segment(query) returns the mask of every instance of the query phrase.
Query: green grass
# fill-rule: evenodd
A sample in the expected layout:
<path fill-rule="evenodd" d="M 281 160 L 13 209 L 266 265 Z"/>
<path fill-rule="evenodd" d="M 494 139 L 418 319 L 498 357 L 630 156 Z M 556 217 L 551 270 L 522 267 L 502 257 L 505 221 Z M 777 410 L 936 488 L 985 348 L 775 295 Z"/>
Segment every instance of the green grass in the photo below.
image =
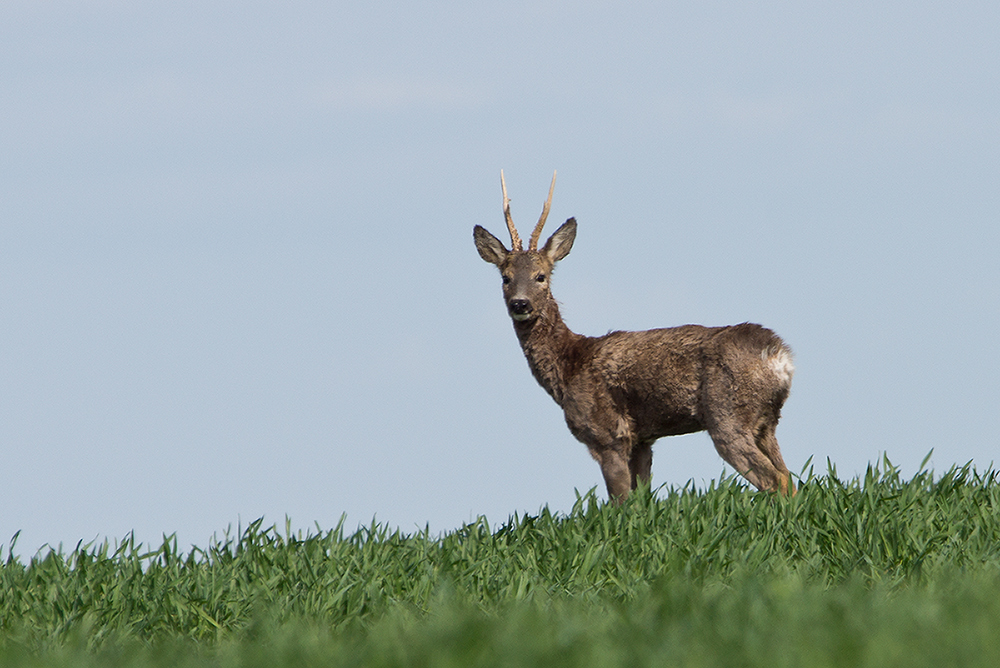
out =
<path fill-rule="evenodd" d="M 343 528 L 302 534 L 254 523 L 237 535 L 182 553 L 172 537 L 150 550 L 127 539 L 116 545 L 78 545 L 70 554 L 48 550 L 23 563 L 8 552 L 0 568 L 0 665 L 23 666 L 480 666 L 670 665 L 687 666 L 879 666 L 1000 665 L 1000 485 L 995 472 L 979 473 L 966 466 L 935 477 L 926 470 L 905 481 L 888 461 L 859 479 L 842 482 L 835 473 L 809 478 L 792 500 L 750 492 L 733 478 L 699 491 L 691 487 L 636 494 L 623 509 L 603 504 L 589 493 L 566 516 L 543 511 L 492 527 L 483 519 L 438 537 L 425 532 L 408 535 L 375 524 L 348 534 Z"/>

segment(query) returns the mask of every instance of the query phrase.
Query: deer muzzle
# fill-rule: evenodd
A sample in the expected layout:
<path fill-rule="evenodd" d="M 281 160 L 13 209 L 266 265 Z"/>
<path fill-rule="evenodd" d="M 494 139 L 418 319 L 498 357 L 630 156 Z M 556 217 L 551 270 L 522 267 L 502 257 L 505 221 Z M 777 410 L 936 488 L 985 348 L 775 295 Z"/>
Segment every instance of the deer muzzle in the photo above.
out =
<path fill-rule="evenodd" d="M 513 299 L 509 301 L 508 309 L 512 319 L 522 321 L 531 317 L 533 309 L 529 300 L 525 299 Z"/>

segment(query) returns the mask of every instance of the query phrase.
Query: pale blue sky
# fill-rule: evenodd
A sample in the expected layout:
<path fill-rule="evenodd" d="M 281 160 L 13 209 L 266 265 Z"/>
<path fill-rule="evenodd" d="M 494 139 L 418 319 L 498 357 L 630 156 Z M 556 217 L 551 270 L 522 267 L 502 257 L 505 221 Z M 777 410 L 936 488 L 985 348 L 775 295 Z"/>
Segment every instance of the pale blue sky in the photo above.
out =
<path fill-rule="evenodd" d="M 580 226 L 575 248 L 557 271 L 553 288 L 570 328 L 585 334 L 683 324 L 764 323 L 795 349 L 798 372 L 777 433 L 790 469 L 832 461 L 849 477 L 886 454 L 909 475 L 932 448 L 936 471 L 969 461 L 986 469 L 1000 450 L 998 331 L 1000 327 L 1000 5 L 988 2 L 695 3 L 509 2 L 280 3 L 17 0 L 0 4 L 0 546 L 21 529 L 16 551 L 135 534 L 144 543 L 176 531 L 183 548 L 255 518 L 300 528 L 379 521 L 404 529 L 450 530 L 482 514 L 497 524 L 515 513 L 570 509 L 575 490 L 604 489 L 598 467 L 565 427 L 560 410 L 533 381 L 503 309 L 498 275 L 474 250 L 470 228 L 478 223 L 503 236 L 499 171 L 505 170 L 515 221 L 530 229 L 558 168 L 550 226 L 576 215 Z M 661 440 L 654 450 L 654 483 L 706 485 L 725 469 L 706 434 Z"/>

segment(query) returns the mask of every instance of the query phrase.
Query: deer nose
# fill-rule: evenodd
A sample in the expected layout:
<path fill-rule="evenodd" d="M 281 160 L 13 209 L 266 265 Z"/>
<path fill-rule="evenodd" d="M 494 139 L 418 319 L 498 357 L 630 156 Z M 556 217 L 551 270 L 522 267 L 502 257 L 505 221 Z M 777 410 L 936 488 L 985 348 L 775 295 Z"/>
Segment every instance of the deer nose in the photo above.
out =
<path fill-rule="evenodd" d="M 513 315 L 526 315 L 531 313 L 532 309 L 529 299 L 514 299 L 510 301 L 509 306 L 510 310 Z"/>

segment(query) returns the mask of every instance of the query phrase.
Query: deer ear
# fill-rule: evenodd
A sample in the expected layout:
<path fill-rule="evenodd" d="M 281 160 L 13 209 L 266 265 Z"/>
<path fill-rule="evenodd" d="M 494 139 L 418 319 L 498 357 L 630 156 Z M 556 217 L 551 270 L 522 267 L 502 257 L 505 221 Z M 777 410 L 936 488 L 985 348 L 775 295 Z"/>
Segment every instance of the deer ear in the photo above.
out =
<path fill-rule="evenodd" d="M 570 252 L 576 236 L 577 224 L 574 218 L 569 218 L 564 224 L 553 233 L 547 241 L 542 251 L 549 259 L 553 263 L 562 259 Z"/>
<path fill-rule="evenodd" d="M 499 267 L 501 263 L 505 260 L 509 252 L 500 241 L 483 227 L 476 225 L 474 228 L 474 239 L 476 247 L 482 259 Z"/>

